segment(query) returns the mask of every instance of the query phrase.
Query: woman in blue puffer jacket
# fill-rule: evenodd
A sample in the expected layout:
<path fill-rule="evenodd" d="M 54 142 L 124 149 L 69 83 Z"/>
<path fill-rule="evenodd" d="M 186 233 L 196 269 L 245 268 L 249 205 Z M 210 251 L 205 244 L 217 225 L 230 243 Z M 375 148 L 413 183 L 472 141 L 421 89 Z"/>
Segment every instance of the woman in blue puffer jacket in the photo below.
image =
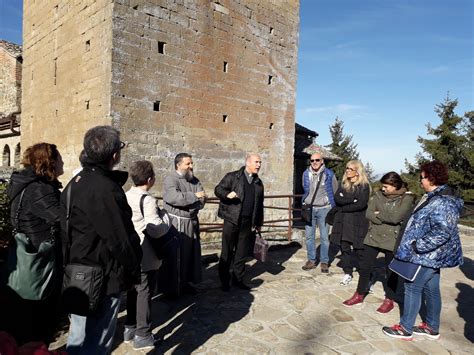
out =
<path fill-rule="evenodd" d="M 439 339 L 439 331 L 441 307 L 440 282 L 440 268 L 453 267 L 463 264 L 462 251 L 457 224 L 464 203 L 446 184 L 448 180 L 448 169 L 444 164 L 438 161 L 433 161 L 421 165 L 420 182 L 426 193 L 415 208 L 409 220 L 395 256 L 399 260 L 407 261 L 422 266 L 413 282 L 407 281 L 405 285 L 404 308 L 399 324 L 389 327 L 384 327 L 383 332 L 389 336 L 404 339 L 411 339 L 413 334 L 423 335 L 433 339 Z M 419 311 L 423 322 L 418 326 L 414 326 Z"/>

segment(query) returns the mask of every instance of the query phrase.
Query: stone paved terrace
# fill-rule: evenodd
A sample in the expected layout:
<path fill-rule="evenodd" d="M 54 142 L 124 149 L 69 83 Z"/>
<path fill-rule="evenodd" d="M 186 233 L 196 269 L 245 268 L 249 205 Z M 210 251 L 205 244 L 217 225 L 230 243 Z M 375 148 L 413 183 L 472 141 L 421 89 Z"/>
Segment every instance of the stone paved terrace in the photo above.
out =
<path fill-rule="evenodd" d="M 356 309 L 344 307 L 341 303 L 356 290 L 357 276 L 349 287 L 343 287 L 338 284 L 343 273 L 339 267 L 332 266 L 330 275 L 323 275 L 318 268 L 308 272 L 300 269 L 306 260 L 305 251 L 298 243 L 272 249 L 267 263 L 249 262 L 248 273 L 249 283 L 255 288 L 250 292 L 234 289 L 229 293 L 221 292 L 217 276 L 217 266 L 214 262 L 206 268 L 199 295 L 174 301 L 158 298 L 154 302 L 155 327 L 154 332 L 159 340 L 157 348 L 149 354 L 307 354 L 470 354 L 474 351 L 474 234 L 472 230 L 466 230 L 462 237 L 465 260 L 463 267 L 442 270 L 441 280 L 443 305 L 441 324 L 441 338 L 435 341 L 417 337 L 412 341 L 404 341 L 387 337 L 381 331 L 381 326 L 396 324 L 399 319 L 398 307 L 386 315 L 377 314 L 375 310 L 383 300 L 383 288 L 379 281 L 374 287 L 374 294 L 368 296 L 363 306 Z M 125 312 L 120 312 L 113 354 L 121 355 L 147 353 L 134 351 L 131 345 L 123 343 L 122 335 Z M 64 345 L 65 333 L 53 347 Z"/>

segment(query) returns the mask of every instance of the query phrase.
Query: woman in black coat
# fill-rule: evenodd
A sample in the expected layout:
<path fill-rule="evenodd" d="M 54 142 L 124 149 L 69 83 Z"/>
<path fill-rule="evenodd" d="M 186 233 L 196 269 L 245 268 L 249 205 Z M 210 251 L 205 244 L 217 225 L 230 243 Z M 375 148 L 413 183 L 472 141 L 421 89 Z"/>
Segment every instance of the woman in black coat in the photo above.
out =
<path fill-rule="evenodd" d="M 43 241 L 55 238 L 56 262 L 58 270 L 61 266 L 61 251 L 59 233 L 60 209 L 59 201 L 61 184 L 57 179 L 63 172 L 63 163 L 61 155 L 54 144 L 44 143 L 38 143 L 26 149 L 23 155 L 22 163 L 24 169 L 12 174 L 10 183 L 7 189 L 7 193 L 11 201 L 11 217 L 13 226 L 25 234 L 31 242 L 32 248 L 37 250 Z M 51 293 L 44 299 L 39 301 L 24 300 L 11 289 L 6 289 L 6 303 L 3 307 L 1 327 L 13 335 L 19 344 L 34 341 L 41 341 L 47 344 L 52 340 L 56 324 L 60 285 L 61 279 L 58 275 Z M 20 206 L 19 214 L 17 220 L 17 211 Z"/>
<path fill-rule="evenodd" d="M 331 242 L 341 247 L 342 254 L 341 259 L 344 276 L 340 283 L 341 285 L 345 286 L 349 285 L 352 280 L 352 276 L 353 268 L 351 264 L 351 253 L 353 248 L 359 256 L 364 248 L 363 242 L 368 229 L 369 223 L 365 216 L 370 193 L 370 187 L 367 175 L 363 163 L 357 160 L 351 160 L 346 165 L 346 169 L 339 187 L 335 194 L 335 199 L 337 211 L 334 218 L 334 222 L 331 237 Z"/>

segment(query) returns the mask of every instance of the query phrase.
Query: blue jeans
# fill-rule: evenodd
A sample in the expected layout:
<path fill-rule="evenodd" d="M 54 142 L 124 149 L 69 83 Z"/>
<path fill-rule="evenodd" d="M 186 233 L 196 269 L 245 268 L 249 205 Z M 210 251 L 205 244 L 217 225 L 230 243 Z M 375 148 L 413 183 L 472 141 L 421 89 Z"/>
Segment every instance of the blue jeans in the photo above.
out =
<path fill-rule="evenodd" d="M 319 260 L 323 263 L 329 263 L 329 258 L 328 253 L 329 249 L 328 226 L 325 221 L 326 216 L 331 209 L 331 206 L 321 208 L 312 208 L 312 221 L 311 225 L 305 225 L 306 239 L 307 257 L 309 261 L 314 262 L 316 261 L 316 253 L 315 238 L 316 226 L 319 228 L 320 234 L 321 245 L 320 250 L 320 256 Z"/>
<path fill-rule="evenodd" d="M 412 333 L 412 329 L 415 323 L 418 314 L 422 307 L 423 315 L 422 320 L 430 326 L 435 331 L 439 331 L 441 307 L 440 282 L 440 270 L 422 266 L 417 276 L 413 282 L 406 281 L 405 285 L 404 308 L 400 323 L 409 333 Z"/>
<path fill-rule="evenodd" d="M 71 314 L 70 327 L 66 350 L 69 355 L 84 354 L 110 354 L 112 343 L 115 332 L 120 302 L 120 295 L 107 295 L 103 300 L 100 305 L 98 310 L 94 314 L 87 317 Z"/>

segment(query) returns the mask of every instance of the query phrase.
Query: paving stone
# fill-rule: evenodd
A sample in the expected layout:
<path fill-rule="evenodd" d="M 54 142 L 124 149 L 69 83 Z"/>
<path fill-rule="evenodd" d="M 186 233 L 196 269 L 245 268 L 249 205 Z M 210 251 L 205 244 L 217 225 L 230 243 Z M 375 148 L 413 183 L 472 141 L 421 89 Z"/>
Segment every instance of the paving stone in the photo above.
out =
<path fill-rule="evenodd" d="M 288 314 L 285 312 L 283 313 L 277 309 L 263 305 L 258 305 L 253 308 L 253 318 L 257 320 L 266 321 L 270 321 L 270 322 L 286 317 Z"/>
<path fill-rule="evenodd" d="M 365 340 L 366 338 L 361 334 L 360 327 L 357 327 L 351 324 L 342 324 L 334 327 L 334 332 L 343 338 L 349 341 L 350 342 L 356 342 Z"/>
<path fill-rule="evenodd" d="M 335 309 L 331 311 L 331 315 L 339 322 L 346 322 L 353 321 L 354 319 L 354 318 L 342 309 Z"/>
<path fill-rule="evenodd" d="M 308 340 L 314 338 L 316 335 L 309 332 L 302 333 L 296 330 L 287 324 L 275 324 L 270 327 L 273 331 L 276 336 L 287 340 L 295 341 Z"/>
<path fill-rule="evenodd" d="M 356 344 L 352 344 L 341 347 L 337 349 L 338 351 L 342 353 L 357 354 L 370 354 L 374 352 L 375 350 L 373 346 L 371 344 L 367 343 L 358 343 Z"/>

